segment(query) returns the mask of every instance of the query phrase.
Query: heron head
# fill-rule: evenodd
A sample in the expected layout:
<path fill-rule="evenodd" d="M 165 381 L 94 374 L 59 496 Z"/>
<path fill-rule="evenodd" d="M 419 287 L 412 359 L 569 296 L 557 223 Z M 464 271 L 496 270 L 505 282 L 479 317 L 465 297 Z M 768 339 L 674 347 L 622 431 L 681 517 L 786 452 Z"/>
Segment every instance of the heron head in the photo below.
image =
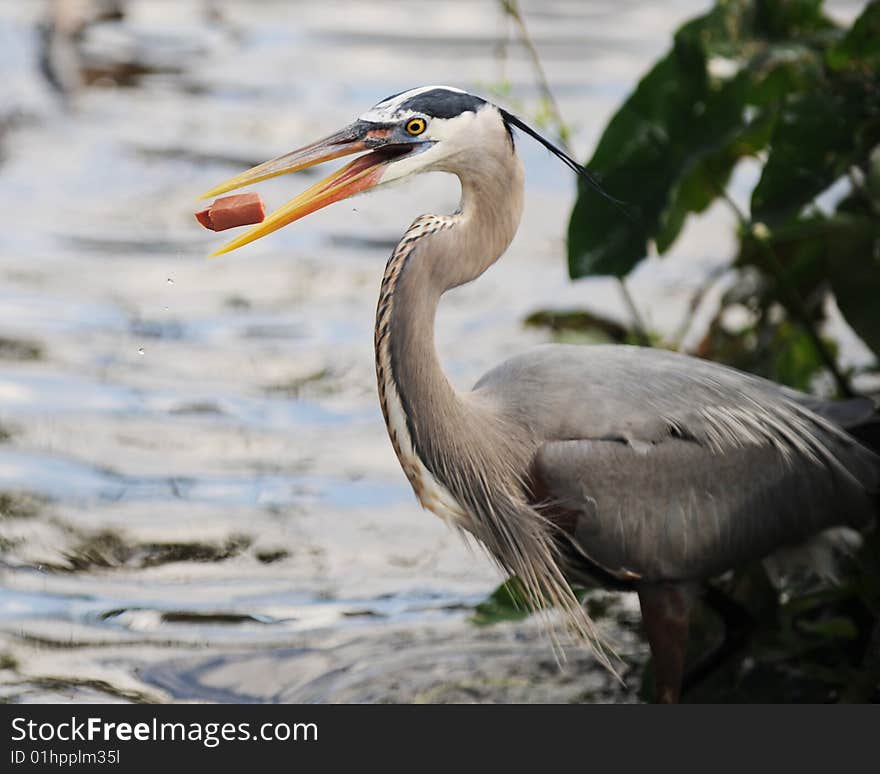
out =
<path fill-rule="evenodd" d="M 445 171 L 463 175 L 495 154 L 513 153 L 513 127 L 523 131 L 544 145 L 591 185 L 602 191 L 590 174 L 567 154 L 512 114 L 473 94 L 448 86 L 427 86 L 413 89 L 385 98 L 345 128 L 321 140 L 247 170 L 206 192 L 202 198 L 208 198 L 273 177 L 298 171 L 337 158 L 358 153 L 362 154 L 269 215 L 265 220 L 213 253 L 217 255 L 236 249 L 328 205 L 375 187 L 427 171 Z"/>
<path fill-rule="evenodd" d="M 216 251 L 216 255 L 236 249 L 328 205 L 375 187 L 427 171 L 438 170 L 456 172 L 467 166 L 473 154 L 486 151 L 487 134 L 508 153 L 513 149 L 509 131 L 499 108 L 479 97 L 453 87 L 433 86 L 413 89 L 384 99 L 343 129 L 321 140 L 252 168 L 228 180 L 205 193 L 202 198 L 210 198 L 273 177 L 301 170 L 336 158 L 358 153 L 362 154 L 269 215 L 265 220 Z"/>

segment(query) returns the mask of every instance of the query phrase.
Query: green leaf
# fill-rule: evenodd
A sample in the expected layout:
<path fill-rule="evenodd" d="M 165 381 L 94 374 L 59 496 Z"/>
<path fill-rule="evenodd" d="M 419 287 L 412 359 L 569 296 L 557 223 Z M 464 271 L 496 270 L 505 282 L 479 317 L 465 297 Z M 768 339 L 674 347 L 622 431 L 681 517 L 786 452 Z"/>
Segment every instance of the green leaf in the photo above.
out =
<path fill-rule="evenodd" d="M 676 34 L 672 51 L 655 65 L 609 123 L 588 166 L 613 196 L 624 201 L 635 218 L 630 221 L 581 182 L 568 228 L 569 272 L 573 278 L 591 275 L 625 276 L 648 252 L 651 240 L 661 253 L 667 251 L 678 236 L 689 214 L 703 212 L 722 192 L 736 163 L 744 156 L 753 155 L 765 147 L 775 127 L 776 112 L 792 88 L 811 88 L 822 73 L 822 61 L 812 37 L 833 34 L 835 27 L 819 13 L 819 4 L 811 0 L 777 3 L 720 0 L 709 13 L 684 25 Z M 773 38 L 785 33 L 801 37 L 778 43 Z"/>
<path fill-rule="evenodd" d="M 829 252 L 831 285 L 839 308 L 849 324 L 875 354 L 880 355 L 880 222 L 875 218 L 853 218 L 840 214 L 835 220 L 836 227 L 830 237 Z"/>
<path fill-rule="evenodd" d="M 475 606 L 470 622 L 479 626 L 495 624 L 503 621 L 520 620 L 530 615 L 533 611 L 521 580 L 516 576 L 510 576 L 499 586 L 492 593 L 487 599 Z M 571 586 L 573 594 L 583 603 L 589 589 L 583 585 Z M 601 601 L 595 600 L 590 607 L 590 614 L 599 617 L 599 611 L 603 610 Z M 553 605 L 546 599 L 541 602 L 541 607 Z"/>
<path fill-rule="evenodd" d="M 666 205 L 660 215 L 655 238 L 658 250 L 661 254 L 667 251 L 678 236 L 689 214 L 703 212 L 719 195 L 723 190 L 736 163 L 741 157 L 754 155 L 767 144 L 773 125 L 773 115 L 765 112 L 749 124 L 738 120 L 726 134 L 720 133 L 713 145 L 693 154 L 683 164 L 678 178 L 670 188 Z"/>
<path fill-rule="evenodd" d="M 880 78 L 877 71 L 880 64 L 880 2 L 869 2 L 850 30 L 827 46 L 824 58 L 828 68 L 812 89 L 801 87 L 793 91 L 770 140 L 771 150 L 760 181 L 752 195 L 752 218 L 771 224 L 783 223 L 855 165 L 868 169 L 870 152 L 880 143 Z"/>
<path fill-rule="evenodd" d="M 791 95 L 812 90 L 824 76 L 824 61 L 821 50 L 818 50 L 812 41 L 800 41 L 790 40 L 760 47 L 757 53 L 752 56 L 748 64 L 751 79 L 748 100 L 750 105 L 762 108 L 772 108 L 774 112 L 784 105 Z"/>
<path fill-rule="evenodd" d="M 859 635 L 859 631 L 852 621 L 843 617 L 835 617 L 822 620 L 811 621 L 807 620 L 799 621 L 798 626 L 801 631 L 810 634 L 815 634 L 827 639 L 838 639 L 853 640 Z"/>
<path fill-rule="evenodd" d="M 612 342 L 621 343 L 627 340 L 630 334 L 629 329 L 614 320 L 586 310 L 563 310 L 543 309 L 532 313 L 523 321 L 526 326 L 547 328 L 559 336 L 573 334 L 580 337 L 593 339 L 603 342 Z"/>
<path fill-rule="evenodd" d="M 480 626 L 490 625 L 504 621 L 519 620 L 528 616 L 531 612 L 521 581 L 517 577 L 513 576 L 497 587 L 487 599 L 475 607 L 471 622 Z"/>
<path fill-rule="evenodd" d="M 861 79 L 843 84 L 827 85 L 822 89 L 795 95 L 777 122 L 770 142 L 771 150 L 760 180 L 752 195 L 752 218 L 772 226 L 791 218 L 855 164 L 866 165 L 870 150 L 880 138 L 880 88 Z"/>
<path fill-rule="evenodd" d="M 868 68 L 876 70 L 880 65 L 880 0 L 871 0 L 843 39 L 829 49 L 826 58 L 829 66 L 836 71 L 851 67 L 861 69 Z"/>
<path fill-rule="evenodd" d="M 873 200 L 875 208 L 880 207 L 880 145 L 871 152 L 869 158 L 866 179 L 866 189 L 867 193 Z"/>
<path fill-rule="evenodd" d="M 675 209 L 663 218 L 669 202 L 670 191 L 686 171 L 692 171 L 702 157 L 717 151 L 716 135 L 729 132 L 729 127 L 742 121 L 742 81 L 735 76 L 732 82 L 710 78 L 707 68 L 708 53 L 705 38 L 712 35 L 720 14 L 718 9 L 679 30 L 673 50 L 651 70 L 609 124 L 589 165 L 613 195 L 627 203 L 636 220 L 628 221 L 609 203 L 601 200 L 582 183 L 569 226 L 569 266 L 572 277 L 594 274 L 624 275 L 647 254 L 648 244 L 664 221 L 667 242 L 679 231 L 681 218 Z M 706 196 L 695 183 L 686 187 L 681 195 L 702 200 Z"/>

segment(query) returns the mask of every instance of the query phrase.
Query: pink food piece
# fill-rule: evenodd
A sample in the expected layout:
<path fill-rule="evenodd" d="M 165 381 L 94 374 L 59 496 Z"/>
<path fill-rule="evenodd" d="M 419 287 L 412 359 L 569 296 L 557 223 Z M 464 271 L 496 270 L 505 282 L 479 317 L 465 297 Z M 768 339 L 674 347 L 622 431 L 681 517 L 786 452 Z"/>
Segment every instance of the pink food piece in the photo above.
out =
<path fill-rule="evenodd" d="M 204 227 L 214 231 L 220 231 L 239 226 L 260 223 L 265 219 L 265 206 L 259 193 L 245 193 L 219 198 L 209 207 L 194 214 L 196 218 Z"/>
<path fill-rule="evenodd" d="M 213 228 L 210 216 L 210 208 L 206 208 L 194 214 L 196 218 L 202 226 L 208 229 L 213 229 Z"/>

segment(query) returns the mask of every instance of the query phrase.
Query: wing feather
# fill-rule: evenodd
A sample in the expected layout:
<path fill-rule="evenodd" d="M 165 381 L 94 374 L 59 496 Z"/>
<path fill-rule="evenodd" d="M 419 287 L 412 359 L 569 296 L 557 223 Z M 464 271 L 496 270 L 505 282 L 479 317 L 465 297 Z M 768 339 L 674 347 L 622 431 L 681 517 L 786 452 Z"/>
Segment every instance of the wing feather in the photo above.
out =
<path fill-rule="evenodd" d="M 676 580 L 707 577 L 765 555 L 782 546 L 796 544 L 823 529 L 840 524 L 862 524 L 872 508 L 868 492 L 855 481 L 831 468 L 821 468 L 811 461 L 807 465 L 793 464 L 772 446 L 743 446 L 718 453 L 695 442 L 671 438 L 653 445 L 648 453 L 638 452 L 625 442 L 594 440 L 551 441 L 539 447 L 532 468 L 541 490 L 551 497 L 553 506 L 574 514 L 572 541 L 585 558 L 619 578 L 638 576 L 646 580 Z"/>
<path fill-rule="evenodd" d="M 861 416 L 871 407 L 854 403 L 836 410 L 812 398 L 724 366 L 666 351 L 622 346 L 592 347 L 548 345 L 512 359 L 482 377 L 474 392 L 493 403 L 507 420 L 528 429 L 537 443 L 531 470 L 536 489 L 556 508 L 575 514 L 573 540 L 579 552 L 603 569 L 622 578 L 678 579 L 707 576 L 768 553 L 780 546 L 799 542 L 825 528 L 842 524 L 861 526 L 874 517 L 880 482 L 880 458 L 860 444 L 834 421 L 839 416 Z"/>

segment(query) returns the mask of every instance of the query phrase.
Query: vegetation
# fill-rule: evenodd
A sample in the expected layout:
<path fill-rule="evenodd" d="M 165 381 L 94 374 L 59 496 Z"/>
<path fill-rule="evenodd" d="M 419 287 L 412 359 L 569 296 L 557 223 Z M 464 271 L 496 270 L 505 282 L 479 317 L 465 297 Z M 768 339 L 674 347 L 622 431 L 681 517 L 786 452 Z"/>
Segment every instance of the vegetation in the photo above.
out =
<path fill-rule="evenodd" d="M 849 325 L 876 355 L 880 348 L 880 2 L 869 2 L 849 29 L 839 26 L 823 13 L 821 0 L 718 0 L 708 13 L 685 24 L 675 35 L 672 50 L 651 69 L 608 124 L 588 167 L 600 176 L 608 190 L 628 204 L 632 219 L 622 218 L 611 205 L 582 184 L 569 224 L 569 267 L 572 278 L 600 275 L 626 276 L 654 247 L 661 256 L 671 249 L 687 220 L 720 199 L 734 211 L 738 225 L 737 281 L 727 293 L 696 353 L 806 390 L 821 372 L 831 373 L 838 396 L 852 395 L 851 376 L 838 366 L 835 347 L 820 334 L 832 296 Z M 705 675 L 684 697 L 701 700 L 880 701 L 880 539 L 875 529 L 853 557 L 839 557 L 841 577 L 833 584 L 807 570 L 772 584 L 762 563 L 716 582 L 712 592 L 723 594 L 739 623 L 726 625 L 707 611 L 694 627 L 692 673 Z M 726 188 L 737 163 L 746 158 L 756 159 L 762 169 L 747 211 L 738 206 Z M 735 304 L 748 310 L 746 326 L 732 332 L 723 326 L 726 309 Z M 727 629 L 727 657 L 712 670 L 702 669 L 698 659 L 721 645 Z"/>
<path fill-rule="evenodd" d="M 602 178 L 606 188 L 630 207 L 630 220 L 582 184 L 569 224 L 569 267 L 572 278 L 600 275 L 626 276 L 654 247 L 661 256 L 671 249 L 689 216 L 704 212 L 716 199 L 725 202 L 737 214 L 739 246 L 732 263 L 739 269 L 739 281 L 729 290 L 698 353 L 804 389 L 823 368 L 831 373 L 841 395 L 853 392 L 847 375 L 840 371 L 833 348 L 820 335 L 831 294 L 851 327 L 876 354 L 880 348 L 880 3 L 871 1 L 849 29 L 839 27 L 823 13 L 821 0 L 719 0 L 708 13 L 685 24 L 675 35 L 672 50 L 654 66 L 608 124 L 588 167 Z M 749 213 L 737 206 L 726 188 L 736 164 L 748 157 L 761 163 L 761 176 L 751 195 Z M 747 326 L 731 333 L 722 326 L 726 306 L 743 305 L 749 312 Z"/>
<path fill-rule="evenodd" d="M 731 208 L 737 223 L 737 249 L 730 262 L 737 274 L 695 353 L 807 391 L 821 374 L 830 374 L 837 396 L 853 395 L 852 375 L 839 366 L 835 344 L 822 334 L 832 299 L 861 340 L 877 355 L 880 349 L 880 2 L 870 1 L 850 27 L 839 26 L 824 13 L 821 0 L 716 0 L 711 10 L 677 30 L 671 51 L 655 64 L 609 122 L 588 165 L 612 195 L 625 203 L 629 216 L 582 184 L 569 223 L 568 258 L 571 278 L 608 275 L 623 279 L 654 249 L 662 256 L 670 251 L 690 217 L 704 213 L 716 200 Z M 689 673 L 695 678 L 685 689 L 684 701 L 880 701 L 880 531 L 875 529 L 853 553 L 837 555 L 839 577 L 832 583 L 806 568 L 772 581 L 763 562 L 716 580 L 708 592 L 729 612 L 724 621 L 707 607 L 693 625 Z M 658 343 L 658 336 L 635 330 L 625 335 L 590 314 L 539 312 L 528 319 L 569 337 L 580 326 L 590 337 Z M 523 615 L 514 579 L 498 589 L 476 612 L 475 622 L 490 623 Z M 727 189 L 735 167 L 746 158 L 761 166 L 748 206 L 738 205 Z M 734 306 L 746 322 L 734 331 L 725 322 Z M 643 676 L 643 696 L 650 699 L 649 664 Z M 522 23 L 515 2 L 501 4 Z M 719 654 L 710 666 L 705 654 Z"/>

